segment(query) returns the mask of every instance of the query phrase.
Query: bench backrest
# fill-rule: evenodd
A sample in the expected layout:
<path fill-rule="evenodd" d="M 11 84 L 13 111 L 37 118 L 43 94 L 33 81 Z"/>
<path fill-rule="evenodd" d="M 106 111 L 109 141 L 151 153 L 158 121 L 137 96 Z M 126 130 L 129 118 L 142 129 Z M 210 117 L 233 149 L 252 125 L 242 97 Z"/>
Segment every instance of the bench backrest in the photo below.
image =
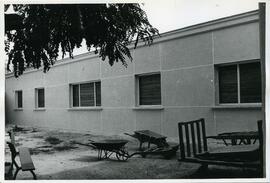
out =
<path fill-rule="evenodd" d="M 198 154 L 203 153 L 208 151 L 206 135 L 205 124 L 205 120 L 202 118 L 197 120 L 185 122 L 179 122 L 178 124 L 179 140 L 180 146 L 181 159 L 185 159 L 187 157 L 195 156 Z"/>
<path fill-rule="evenodd" d="M 14 161 L 17 154 L 16 148 L 15 147 L 13 143 L 9 142 L 6 143 L 8 144 L 11 154 L 12 161 Z"/>
<path fill-rule="evenodd" d="M 8 133 L 12 144 L 15 146 L 15 138 L 13 130 L 9 130 Z"/>

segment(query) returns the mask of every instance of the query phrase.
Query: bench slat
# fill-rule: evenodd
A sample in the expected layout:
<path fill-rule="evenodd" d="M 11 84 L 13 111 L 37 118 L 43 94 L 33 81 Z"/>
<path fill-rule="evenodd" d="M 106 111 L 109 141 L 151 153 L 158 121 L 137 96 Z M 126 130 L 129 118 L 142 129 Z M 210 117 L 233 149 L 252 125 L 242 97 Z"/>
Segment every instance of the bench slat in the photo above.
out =
<path fill-rule="evenodd" d="M 35 168 L 30 154 L 29 149 L 25 147 L 21 147 L 20 149 L 19 147 L 19 154 L 21 165 L 22 171 L 35 170 Z"/>

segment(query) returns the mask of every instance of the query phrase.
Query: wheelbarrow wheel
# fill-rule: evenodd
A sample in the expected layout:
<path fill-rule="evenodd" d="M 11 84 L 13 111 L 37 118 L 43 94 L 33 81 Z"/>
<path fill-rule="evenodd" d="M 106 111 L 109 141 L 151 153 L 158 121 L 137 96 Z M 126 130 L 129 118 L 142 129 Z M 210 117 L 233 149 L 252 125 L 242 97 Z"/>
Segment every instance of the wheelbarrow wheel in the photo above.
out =
<path fill-rule="evenodd" d="M 125 150 L 121 150 L 116 153 L 116 158 L 120 161 L 127 161 L 129 157 L 129 155 Z"/>

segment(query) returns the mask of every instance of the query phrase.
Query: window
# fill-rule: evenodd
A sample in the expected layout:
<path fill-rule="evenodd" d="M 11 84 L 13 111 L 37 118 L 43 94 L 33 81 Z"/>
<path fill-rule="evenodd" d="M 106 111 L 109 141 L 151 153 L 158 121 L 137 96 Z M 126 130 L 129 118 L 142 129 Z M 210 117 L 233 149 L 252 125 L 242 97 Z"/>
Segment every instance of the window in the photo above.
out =
<path fill-rule="evenodd" d="M 219 104 L 242 103 L 260 103 L 262 99 L 261 98 L 261 70 L 259 62 L 255 62 L 251 63 L 239 64 L 225 66 L 221 66 L 218 68 L 219 88 Z"/>
<path fill-rule="evenodd" d="M 138 76 L 138 88 L 139 95 L 138 97 L 139 105 L 161 105 L 161 89 L 160 74 L 158 73 L 159 74 L 155 74 Z"/>
<path fill-rule="evenodd" d="M 35 88 L 36 102 L 36 108 L 44 108 L 45 106 L 45 92 L 44 88 L 37 88 L 36 90 Z"/>
<path fill-rule="evenodd" d="M 20 109 L 21 108 L 23 107 L 23 98 L 22 93 L 24 93 L 20 90 L 21 91 L 15 91 L 15 104 L 16 108 Z"/>
<path fill-rule="evenodd" d="M 72 83 L 71 88 L 72 96 L 71 94 L 72 102 L 72 107 L 86 107 L 97 106 L 101 106 L 101 83 L 99 82 L 89 82 L 91 83 L 73 84 Z"/>

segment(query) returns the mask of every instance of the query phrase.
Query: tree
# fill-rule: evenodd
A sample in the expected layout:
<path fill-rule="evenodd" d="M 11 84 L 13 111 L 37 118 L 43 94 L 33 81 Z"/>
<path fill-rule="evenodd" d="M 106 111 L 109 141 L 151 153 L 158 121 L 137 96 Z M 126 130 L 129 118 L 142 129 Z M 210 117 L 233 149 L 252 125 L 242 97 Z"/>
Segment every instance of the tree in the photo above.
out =
<path fill-rule="evenodd" d="M 56 60 L 60 50 L 63 58 L 69 52 L 69 57 L 73 58 L 73 50 L 82 46 L 83 39 L 85 39 L 88 51 L 92 50 L 104 60 L 107 58 L 111 66 L 116 62 L 120 61 L 124 66 L 128 66 L 124 56 L 127 56 L 131 61 L 132 59 L 128 46 L 134 41 L 134 49 L 137 46 L 138 40 L 142 39 L 147 44 L 151 44 L 153 40 L 153 36 L 158 34 L 158 30 L 151 25 L 148 20 L 146 14 L 141 8 L 139 4 L 42 4 L 30 5 L 26 4 L 22 5 L 13 5 L 14 9 L 18 15 L 5 15 L 5 32 L 7 39 L 5 42 L 5 50 L 8 55 L 8 69 L 10 69 L 10 64 L 12 63 L 14 75 L 17 77 L 23 73 L 27 67 L 39 68 L 43 66 L 43 71 L 47 72 Z M 10 46 L 12 41 L 14 43 L 13 47 Z M 8 6 L 5 7 L 5 11 L 8 7 Z"/>

